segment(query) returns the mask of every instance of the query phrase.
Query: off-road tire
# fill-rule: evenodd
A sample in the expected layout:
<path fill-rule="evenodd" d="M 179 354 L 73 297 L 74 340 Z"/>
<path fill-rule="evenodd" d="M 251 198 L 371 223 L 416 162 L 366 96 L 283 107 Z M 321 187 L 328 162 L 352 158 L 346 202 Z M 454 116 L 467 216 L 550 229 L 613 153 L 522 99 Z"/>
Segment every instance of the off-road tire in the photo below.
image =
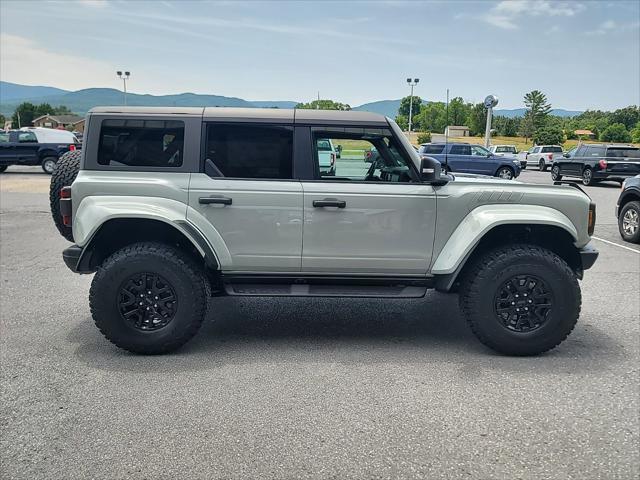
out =
<path fill-rule="evenodd" d="M 551 170 L 551 177 L 553 181 L 559 181 L 562 179 L 562 175 L 560 173 L 560 168 L 558 165 L 554 165 Z"/>
<path fill-rule="evenodd" d="M 581 310 L 581 293 L 576 276 L 566 262 L 552 251 L 531 244 L 514 244 L 497 248 L 482 255 L 474 261 L 466 271 L 460 287 L 460 307 L 472 331 L 483 344 L 502 354 L 521 356 L 535 355 L 551 350 L 566 339 L 575 326 Z M 506 281 L 517 275 L 534 275 L 547 284 L 553 296 L 552 308 L 548 313 L 545 321 L 536 329 L 526 332 L 517 332 L 509 329 L 501 322 L 495 309 L 496 296 Z"/>
<path fill-rule="evenodd" d="M 41 167 L 44 172 L 51 175 L 55 171 L 55 167 L 58 160 L 56 157 L 50 156 L 44 158 L 41 163 Z M 48 166 L 53 165 L 50 167 Z"/>
<path fill-rule="evenodd" d="M 9 165 L 0 165 L 0 173 L 2 173 L 7 170 L 8 166 Z"/>
<path fill-rule="evenodd" d="M 593 177 L 593 170 L 589 167 L 587 167 L 583 170 L 582 175 L 582 181 L 583 185 L 588 186 L 593 186 L 596 182 Z"/>
<path fill-rule="evenodd" d="M 60 191 L 63 187 L 71 185 L 79 172 L 81 155 L 81 150 L 74 150 L 66 153 L 59 158 L 51 178 L 49 196 L 50 204 L 50 208 L 54 224 L 62 236 L 71 242 L 74 241 L 71 227 L 66 226 L 62 223 L 62 219 L 59 202 L 60 198 Z"/>
<path fill-rule="evenodd" d="M 107 339 L 120 348 L 137 354 L 163 354 L 176 350 L 192 338 L 198 331 L 205 317 L 207 306 L 207 281 L 201 268 L 185 253 L 160 243 L 145 242 L 130 245 L 116 252 L 106 259 L 96 272 L 90 290 L 90 308 L 96 326 Z M 176 311 L 171 321 L 165 326 L 157 330 L 143 331 L 135 327 L 120 314 L 118 301 L 122 286 L 133 276 L 140 273 L 157 274 L 164 278 L 173 288 L 177 302 Z"/>
<path fill-rule="evenodd" d="M 539 164 L 538 166 L 540 171 L 546 171 L 547 169 L 546 162 L 542 159 L 539 160 Z"/>
<path fill-rule="evenodd" d="M 620 211 L 618 219 L 619 231 L 622 238 L 626 241 L 637 244 L 640 243 L 640 227 L 636 227 L 635 233 L 627 234 L 623 226 L 623 222 L 625 221 L 625 216 L 632 215 L 635 211 L 635 216 L 636 222 L 640 215 L 640 201 L 632 201 L 625 204 L 623 208 Z"/>

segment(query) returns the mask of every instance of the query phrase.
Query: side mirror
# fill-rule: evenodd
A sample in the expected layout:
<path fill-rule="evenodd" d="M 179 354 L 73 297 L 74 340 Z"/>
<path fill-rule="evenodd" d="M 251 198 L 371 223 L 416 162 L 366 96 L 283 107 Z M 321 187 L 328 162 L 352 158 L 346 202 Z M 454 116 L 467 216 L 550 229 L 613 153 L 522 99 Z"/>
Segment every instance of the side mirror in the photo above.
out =
<path fill-rule="evenodd" d="M 445 176 L 442 175 L 442 168 L 440 162 L 431 157 L 423 157 L 421 161 L 421 169 L 420 167 L 421 178 L 423 182 L 435 184 L 442 184 L 447 183 L 449 179 Z"/>
<path fill-rule="evenodd" d="M 563 157 L 568 158 L 570 158 L 570 154 L 568 153 L 563 153 Z"/>

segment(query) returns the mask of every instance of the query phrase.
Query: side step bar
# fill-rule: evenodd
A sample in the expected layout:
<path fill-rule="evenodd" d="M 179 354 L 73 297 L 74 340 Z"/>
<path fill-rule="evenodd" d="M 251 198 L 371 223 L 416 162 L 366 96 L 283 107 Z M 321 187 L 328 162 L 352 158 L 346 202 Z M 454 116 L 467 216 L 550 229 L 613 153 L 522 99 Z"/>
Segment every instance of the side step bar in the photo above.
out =
<path fill-rule="evenodd" d="M 222 281 L 226 295 L 239 296 L 286 296 L 309 297 L 358 297 L 381 298 L 422 298 L 431 285 L 431 279 L 423 277 L 397 278 L 375 277 L 299 277 L 251 275 L 235 276 L 223 275 Z"/>

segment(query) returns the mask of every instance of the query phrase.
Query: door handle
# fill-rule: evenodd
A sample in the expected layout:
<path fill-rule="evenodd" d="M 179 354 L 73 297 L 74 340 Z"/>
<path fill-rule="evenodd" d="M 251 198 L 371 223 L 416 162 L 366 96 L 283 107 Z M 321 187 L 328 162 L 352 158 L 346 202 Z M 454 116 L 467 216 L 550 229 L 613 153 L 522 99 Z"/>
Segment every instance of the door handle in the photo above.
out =
<path fill-rule="evenodd" d="M 232 198 L 227 197 L 223 196 L 212 196 L 208 197 L 199 197 L 199 203 L 202 204 L 212 204 L 231 205 L 232 203 Z"/>
<path fill-rule="evenodd" d="M 345 208 L 346 206 L 346 201 L 342 200 L 332 199 L 324 199 L 322 200 L 316 200 L 312 201 L 313 207 L 319 208 L 324 207 L 330 207 Z"/>

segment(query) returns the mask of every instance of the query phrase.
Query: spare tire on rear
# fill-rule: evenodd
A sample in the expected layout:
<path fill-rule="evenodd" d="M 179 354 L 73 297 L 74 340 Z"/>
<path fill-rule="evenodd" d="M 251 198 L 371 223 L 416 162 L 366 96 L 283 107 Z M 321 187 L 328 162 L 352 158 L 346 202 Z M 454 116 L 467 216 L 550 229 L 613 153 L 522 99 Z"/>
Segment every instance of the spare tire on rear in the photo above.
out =
<path fill-rule="evenodd" d="M 56 164 L 52 174 L 50 186 L 50 208 L 54 223 L 61 235 L 69 241 L 73 242 L 72 228 L 64 225 L 60 210 L 60 191 L 63 187 L 71 185 L 75 179 L 79 171 L 82 152 L 81 150 L 74 150 L 66 153 L 59 158 Z"/>

